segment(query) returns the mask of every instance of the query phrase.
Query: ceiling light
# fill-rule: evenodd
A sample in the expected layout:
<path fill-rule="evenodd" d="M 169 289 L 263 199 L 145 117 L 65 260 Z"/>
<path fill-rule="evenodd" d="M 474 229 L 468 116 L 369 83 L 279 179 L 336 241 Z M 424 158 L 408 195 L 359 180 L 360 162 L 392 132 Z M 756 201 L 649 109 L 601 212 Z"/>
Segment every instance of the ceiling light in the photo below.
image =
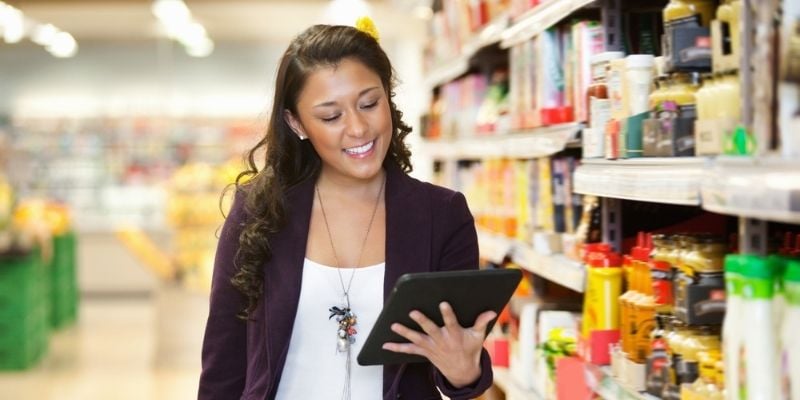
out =
<path fill-rule="evenodd" d="M 77 44 L 74 38 L 69 33 L 61 31 L 57 33 L 53 39 L 50 45 L 47 46 L 47 50 L 54 56 L 60 58 L 68 58 L 74 56 L 77 51 Z"/>
<path fill-rule="evenodd" d="M 190 11 L 186 5 L 182 0 L 155 0 L 152 5 L 151 11 L 159 20 L 169 38 L 179 41 L 185 48 L 188 54 L 195 57 L 204 57 L 210 55 L 214 48 L 213 43 L 209 37 L 206 30 L 203 25 L 193 19 Z"/>
<path fill-rule="evenodd" d="M 191 18 L 191 14 L 185 3 L 181 0 L 155 0 L 151 8 L 154 15 L 166 25 L 173 24 L 178 24 L 188 22 Z"/>
<path fill-rule="evenodd" d="M 59 32 L 57 28 L 51 24 L 40 24 L 34 28 L 33 32 L 31 36 L 31 40 L 36 43 L 43 46 L 47 46 L 51 44 L 55 37 Z"/>
<path fill-rule="evenodd" d="M 4 42 L 8 43 L 17 43 L 24 37 L 25 31 L 25 21 L 22 12 L 11 6 L 3 4 L 0 7 L 0 25 L 3 29 Z"/>
<path fill-rule="evenodd" d="M 323 17 L 325 23 L 339 25 L 353 25 L 359 17 L 372 15 L 370 7 L 364 0 L 332 0 L 326 8 Z"/>

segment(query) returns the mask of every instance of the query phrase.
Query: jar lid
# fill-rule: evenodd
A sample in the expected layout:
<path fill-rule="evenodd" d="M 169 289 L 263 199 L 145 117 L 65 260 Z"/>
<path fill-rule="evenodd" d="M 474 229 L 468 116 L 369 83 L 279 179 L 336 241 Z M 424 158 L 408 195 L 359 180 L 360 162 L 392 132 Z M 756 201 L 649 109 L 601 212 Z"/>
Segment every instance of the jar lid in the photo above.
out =
<path fill-rule="evenodd" d="M 635 54 L 627 56 L 625 59 L 626 63 L 626 68 L 652 68 L 655 64 L 653 55 L 645 54 Z"/>
<path fill-rule="evenodd" d="M 620 59 L 625 57 L 625 53 L 618 51 L 611 51 L 607 52 L 603 52 L 594 54 L 590 58 L 590 64 L 601 63 L 607 62 L 616 59 Z"/>

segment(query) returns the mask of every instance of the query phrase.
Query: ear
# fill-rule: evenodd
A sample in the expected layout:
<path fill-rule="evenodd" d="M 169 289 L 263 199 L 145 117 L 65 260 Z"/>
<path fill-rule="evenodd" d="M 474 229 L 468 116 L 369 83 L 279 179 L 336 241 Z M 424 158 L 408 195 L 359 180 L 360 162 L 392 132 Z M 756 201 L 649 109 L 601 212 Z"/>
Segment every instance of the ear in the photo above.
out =
<path fill-rule="evenodd" d="M 283 117 L 285 121 L 296 135 L 297 135 L 300 140 L 304 140 L 309 139 L 305 132 L 300 121 L 296 118 L 292 112 L 288 110 L 284 110 Z"/>

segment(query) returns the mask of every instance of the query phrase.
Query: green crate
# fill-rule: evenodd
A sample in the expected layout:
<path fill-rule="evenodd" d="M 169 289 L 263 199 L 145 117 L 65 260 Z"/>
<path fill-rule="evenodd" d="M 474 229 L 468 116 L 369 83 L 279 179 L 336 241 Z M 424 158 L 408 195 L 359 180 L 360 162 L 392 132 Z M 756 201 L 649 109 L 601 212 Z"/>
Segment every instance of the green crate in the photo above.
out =
<path fill-rule="evenodd" d="M 76 320 L 78 296 L 76 270 L 76 237 L 73 231 L 53 237 L 53 259 L 51 263 L 51 308 L 49 319 L 53 328 L 60 328 L 70 324 Z"/>
<path fill-rule="evenodd" d="M 45 354 L 48 347 L 49 336 L 48 323 L 46 319 L 46 306 L 42 306 L 31 311 L 28 315 L 12 319 L 0 320 L 0 370 L 19 370 L 31 367 Z"/>
<path fill-rule="evenodd" d="M 0 317 L 11 317 L 15 315 L 26 315 L 31 309 L 40 307 L 44 303 L 48 302 L 50 291 L 49 277 L 46 273 L 45 267 L 40 261 L 39 255 L 35 252 L 23 257 L 0 258 Z"/>
<path fill-rule="evenodd" d="M 53 299 L 51 317 L 50 315 L 51 327 L 58 329 L 70 325 L 76 320 L 77 314 L 77 291 L 75 285 L 70 282 L 62 282 L 60 285 L 53 287 Z"/>

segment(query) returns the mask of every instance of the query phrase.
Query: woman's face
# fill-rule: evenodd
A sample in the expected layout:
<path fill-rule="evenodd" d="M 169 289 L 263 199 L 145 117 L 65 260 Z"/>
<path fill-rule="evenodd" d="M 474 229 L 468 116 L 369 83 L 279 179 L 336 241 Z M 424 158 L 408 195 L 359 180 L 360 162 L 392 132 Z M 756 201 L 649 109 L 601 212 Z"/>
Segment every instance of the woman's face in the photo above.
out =
<path fill-rule="evenodd" d="M 379 76 L 356 59 L 345 58 L 336 67 L 323 67 L 310 74 L 298 98 L 297 115 L 286 112 L 285 118 L 297 135 L 307 137 L 322 160 L 323 173 L 332 178 L 351 180 L 368 180 L 375 177 L 380 171 L 389 147 L 392 133 L 391 113 L 388 99 Z"/>

